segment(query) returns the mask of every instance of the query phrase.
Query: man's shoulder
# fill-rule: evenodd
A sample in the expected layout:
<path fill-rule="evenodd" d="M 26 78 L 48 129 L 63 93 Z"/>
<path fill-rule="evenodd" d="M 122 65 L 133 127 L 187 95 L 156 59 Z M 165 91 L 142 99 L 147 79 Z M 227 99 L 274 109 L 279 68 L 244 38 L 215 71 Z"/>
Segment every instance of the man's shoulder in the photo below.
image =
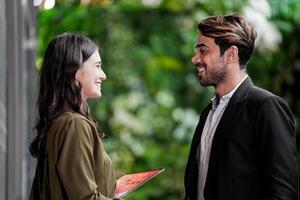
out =
<path fill-rule="evenodd" d="M 250 101 L 259 102 L 263 103 L 264 102 L 270 101 L 271 102 L 275 102 L 273 101 L 279 102 L 286 103 L 284 99 L 269 91 L 265 89 L 261 88 L 257 86 L 253 86 L 250 93 L 249 98 Z"/>
<path fill-rule="evenodd" d="M 269 91 L 265 89 L 255 86 L 252 87 L 252 88 L 250 97 L 260 99 L 272 98 L 272 97 L 276 96 L 276 95 Z"/>

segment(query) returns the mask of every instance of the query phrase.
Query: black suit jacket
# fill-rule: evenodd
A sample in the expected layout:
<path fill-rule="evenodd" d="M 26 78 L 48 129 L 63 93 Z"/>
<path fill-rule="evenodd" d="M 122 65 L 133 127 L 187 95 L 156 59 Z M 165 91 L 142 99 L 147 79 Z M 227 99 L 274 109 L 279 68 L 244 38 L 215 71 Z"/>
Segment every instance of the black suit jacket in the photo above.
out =
<path fill-rule="evenodd" d="M 267 91 L 254 86 L 248 77 L 238 88 L 230 100 L 217 127 L 212 144 L 208 171 L 204 194 L 205 200 L 294 200 L 298 200 L 298 177 L 296 155 L 297 153 L 296 146 L 294 120 L 291 112 L 287 104 L 279 97 Z M 190 153 L 186 168 L 185 181 L 186 200 L 197 200 L 197 195 L 198 164 L 196 158 L 197 150 L 199 147 L 201 135 L 211 104 L 209 104 L 202 113 L 192 141 Z"/>

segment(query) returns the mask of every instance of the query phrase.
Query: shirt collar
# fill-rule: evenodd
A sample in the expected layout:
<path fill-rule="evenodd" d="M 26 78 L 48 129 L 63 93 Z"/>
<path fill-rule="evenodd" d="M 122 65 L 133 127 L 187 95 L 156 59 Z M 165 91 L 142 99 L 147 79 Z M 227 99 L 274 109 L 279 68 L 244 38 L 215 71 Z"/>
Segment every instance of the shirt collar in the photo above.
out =
<path fill-rule="evenodd" d="M 244 81 L 248 76 L 246 73 L 246 75 L 239 83 L 236 87 L 231 90 L 228 94 L 221 96 L 219 96 L 216 92 L 213 98 L 211 99 L 213 108 L 217 107 L 217 105 L 218 105 L 220 101 L 229 101 L 229 100 L 233 95 L 234 93 L 237 89 Z"/>

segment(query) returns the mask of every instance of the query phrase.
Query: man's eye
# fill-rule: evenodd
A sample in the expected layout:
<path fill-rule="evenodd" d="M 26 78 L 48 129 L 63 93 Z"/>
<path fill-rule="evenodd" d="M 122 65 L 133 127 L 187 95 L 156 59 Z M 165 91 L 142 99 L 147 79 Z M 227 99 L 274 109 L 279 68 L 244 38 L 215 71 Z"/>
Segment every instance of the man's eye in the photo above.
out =
<path fill-rule="evenodd" d="M 200 48 L 199 52 L 202 54 L 205 54 L 207 52 L 205 50 L 201 50 Z"/>

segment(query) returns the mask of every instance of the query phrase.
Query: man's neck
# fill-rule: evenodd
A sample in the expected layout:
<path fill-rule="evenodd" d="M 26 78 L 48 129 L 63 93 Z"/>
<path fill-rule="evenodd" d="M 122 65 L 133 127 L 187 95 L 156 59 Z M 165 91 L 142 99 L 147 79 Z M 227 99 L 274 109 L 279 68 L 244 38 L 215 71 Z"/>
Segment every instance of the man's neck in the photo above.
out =
<path fill-rule="evenodd" d="M 245 70 L 243 70 L 239 72 L 241 73 L 234 74 L 233 76 L 227 76 L 226 80 L 225 81 L 221 83 L 216 86 L 215 87 L 216 93 L 217 93 L 221 96 L 223 96 L 227 94 L 231 91 L 244 79 L 247 74 L 246 74 Z"/>

